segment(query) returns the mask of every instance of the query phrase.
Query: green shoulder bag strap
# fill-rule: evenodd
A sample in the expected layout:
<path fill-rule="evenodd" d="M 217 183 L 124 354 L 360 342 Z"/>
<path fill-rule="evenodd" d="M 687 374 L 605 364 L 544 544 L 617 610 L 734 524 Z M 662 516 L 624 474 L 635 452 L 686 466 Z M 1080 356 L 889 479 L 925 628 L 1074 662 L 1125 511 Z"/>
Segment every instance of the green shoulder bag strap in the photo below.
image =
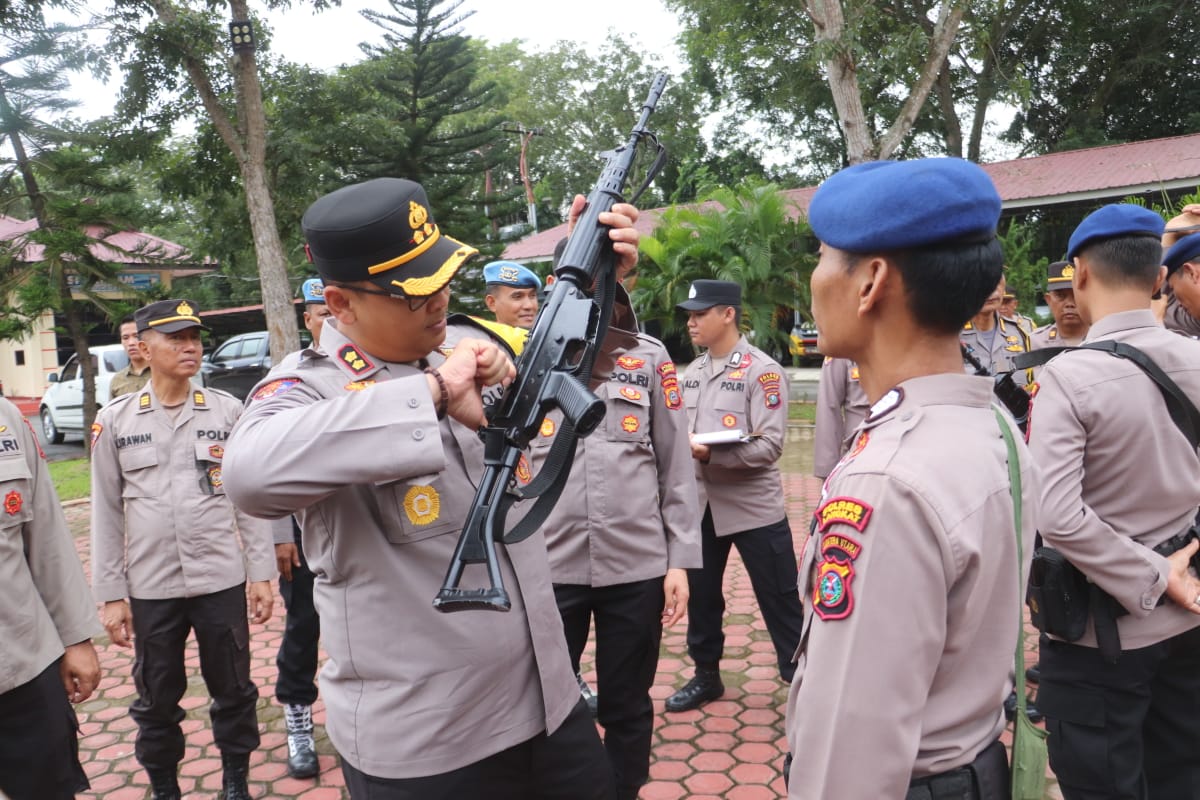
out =
<path fill-rule="evenodd" d="M 1024 657 L 1025 637 L 1023 606 L 1019 605 L 1017 646 L 1014 655 L 1017 707 L 1014 722 L 1011 768 L 1011 800 L 1043 800 L 1048 759 L 1047 732 L 1033 724 L 1027 716 L 1027 706 Z M 1023 577 L 1024 564 L 1022 526 L 1022 486 L 1019 460 L 1013 434 L 1002 412 L 993 405 L 994 412 L 1006 445 L 1011 497 L 1013 506 L 1018 560 L 1018 597 L 1023 598 L 1025 589 Z"/>

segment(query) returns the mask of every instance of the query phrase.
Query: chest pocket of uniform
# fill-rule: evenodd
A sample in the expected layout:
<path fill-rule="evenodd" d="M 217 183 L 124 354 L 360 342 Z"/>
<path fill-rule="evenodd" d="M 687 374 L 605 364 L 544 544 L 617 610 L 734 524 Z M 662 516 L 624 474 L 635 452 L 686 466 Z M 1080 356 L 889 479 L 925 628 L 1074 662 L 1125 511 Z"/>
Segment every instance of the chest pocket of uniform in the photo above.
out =
<path fill-rule="evenodd" d="M 21 456 L 0 460 L 0 528 L 7 529 L 22 525 L 31 519 L 32 512 L 30 490 L 32 476 L 27 463 Z"/>
<path fill-rule="evenodd" d="M 199 485 L 202 493 L 211 495 L 224 494 L 222 470 L 224 447 L 220 444 L 197 442 L 194 446 Z"/>
<path fill-rule="evenodd" d="M 649 411 L 650 395 L 647 390 L 609 385 L 606 403 L 605 423 L 609 440 L 614 441 L 648 441 L 650 437 L 650 416 Z"/>
<path fill-rule="evenodd" d="M 440 475 L 431 475 L 387 485 L 381 489 L 392 497 L 393 511 L 391 522 L 385 524 L 386 537 L 392 544 L 407 544 L 460 530 L 465 508 L 455 509 L 446 507 L 447 493 L 444 478 Z"/>
<path fill-rule="evenodd" d="M 134 497 L 154 497 L 160 494 L 156 479 L 158 460 L 157 449 L 153 446 L 141 446 L 118 451 L 118 457 L 123 479 L 122 496 L 127 498 Z"/>
<path fill-rule="evenodd" d="M 748 385 L 743 384 L 743 391 L 738 393 L 727 391 L 718 392 L 714 397 L 713 404 L 718 429 L 738 429 L 747 430 L 746 409 L 746 393 L 749 389 Z"/>

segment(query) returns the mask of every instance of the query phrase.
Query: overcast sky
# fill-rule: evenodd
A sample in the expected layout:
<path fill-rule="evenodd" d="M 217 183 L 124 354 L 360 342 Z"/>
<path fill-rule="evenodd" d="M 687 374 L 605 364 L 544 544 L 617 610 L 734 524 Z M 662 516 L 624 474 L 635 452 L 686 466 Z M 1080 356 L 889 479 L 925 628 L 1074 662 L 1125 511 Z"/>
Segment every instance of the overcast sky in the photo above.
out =
<path fill-rule="evenodd" d="M 605 0 L 601 2 L 570 2 L 566 0 L 465 0 L 458 12 L 474 12 L 463 24 L 464 33 L 496 43 L 522 39 L 528 50 L 546 50 L 561 39 L 578 42 L 593 50 L 606 38 L 610 29 L 628 40 L 632 35 L 647 52 L 658 53 L 668 65 L 679 61 L 673 41 L 678 32 L 678 22 L 659 0 Z M 273 50 L 288 60 L 327 70 L 363 59 L 359 44 L 363 42 L 380 43 L 382 30 L 362 17 L 358 9 L 373 8 L 387 14 L 392 10 L 385 0 L 345 0 L 341 7 L 318 13 L 301 0 L 287 13 L 265 12 L 273 29 Z M 119 79 L 119 74 L 107 87 L 82 74 L 71 80 L 76 96 L 83 104 L 73 112 L 83 119 L 93 119 L 111 112 Z M 261 3 L 251 1 L 251 7 L 261 14 L 265 11 Z"/>

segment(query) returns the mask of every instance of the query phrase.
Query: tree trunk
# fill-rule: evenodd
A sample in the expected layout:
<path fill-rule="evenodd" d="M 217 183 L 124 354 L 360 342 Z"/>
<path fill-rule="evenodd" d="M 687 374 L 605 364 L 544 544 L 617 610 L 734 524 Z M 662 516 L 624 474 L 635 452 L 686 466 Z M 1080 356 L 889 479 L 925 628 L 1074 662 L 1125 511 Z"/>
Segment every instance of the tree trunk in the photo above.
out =
<path fill-rule="evenodd" d="M 846 143 L 848 160 L 852 164 L 872 160 L 877 157 L 873 141 L 866 124 L 853 55 L 843 39 L 845 22 L 840 0 L 807 0 L 806 8 L 814 24 L 817 44 L 826 54 L 824 58 L 828 81 Z"/>
<path fill-rule="evenodd" d="M 903 140 L 910 132 L 921 109 L 924 105 L 938 75 L 943 67 L 965 11 L 965 7 L 960 0 L 948 0 L 939 7 L 938 19 L 930 42 L 928 55 L 917 81 L 892 125 L 879 142 L 878 157 L 882 159 L 890 158 Z"/>
<path fill-rule="evenodd" d="M 187 56 L 183 59 L 184 67 L 215 128 L 239 165 L 258 265 L 267 328 L 270 334 L 270 350 L 273 363 L 277 363 L 288 353 L 299 349 L 300 343 L 287 268 L 287 261 L 279 234 L 266 166 L 266 123 L 255 56 L 252 51 L 234 54 L 230 61 L 234 79 L 238 118 L 236 126 L 222 105 L 201 61 Z M 169 24 L 177 21 L 177 14 L 166 0 L 151 0 L 158 16 Z M 231 0 L 232 19 L 249 20 L 250 16 L 246 0 Z"/>
<path fill-rule="evenodd" d="M 953 92 L 953 85 L 948 63 L 945 63 L 939 73 L 936 85 L 936 95 L 943 122 L 946 150 L 947 155 L 961 158 L 963 153 L 963 143 L 962 130 L 955 106 Z"/>
<path fill-rule="evenodd" d="M 267 128 L 254 51 L 234 53 L 231 62 L 238 104 L 238 116 L 244 145 L 239 164 L 258 264 L 264 309 L 268 329 L 272 363 L 279 363 L 285 355 L 299 349 L 300 345 L 296 316 L 287 268 L 287 260 L 279 234 L 270 186 L 266 170 L 266 144 Z M 231 13 L 236 20 L 250 20 L 247 0 L 231 0 Z"/>

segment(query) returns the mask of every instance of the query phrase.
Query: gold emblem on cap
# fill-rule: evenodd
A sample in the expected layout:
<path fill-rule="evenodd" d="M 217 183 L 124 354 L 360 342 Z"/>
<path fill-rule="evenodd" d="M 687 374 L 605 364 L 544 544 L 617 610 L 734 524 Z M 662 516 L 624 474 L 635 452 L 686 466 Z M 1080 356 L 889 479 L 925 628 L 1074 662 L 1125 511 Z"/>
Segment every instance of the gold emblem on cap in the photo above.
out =
<path fill-rule="evenodd" d="M 1072 279 L 1075 271 L 1073 265 L 1068 265 L 1063 267 L 1061 274 L 1062 278 Z"/>
<path fill-rule="evenodd" d="M 185 301 L 181 301 L 176 309 L 176 313 L 180 316 L 187 317 L 194 316 L 194 309 Z"/>

